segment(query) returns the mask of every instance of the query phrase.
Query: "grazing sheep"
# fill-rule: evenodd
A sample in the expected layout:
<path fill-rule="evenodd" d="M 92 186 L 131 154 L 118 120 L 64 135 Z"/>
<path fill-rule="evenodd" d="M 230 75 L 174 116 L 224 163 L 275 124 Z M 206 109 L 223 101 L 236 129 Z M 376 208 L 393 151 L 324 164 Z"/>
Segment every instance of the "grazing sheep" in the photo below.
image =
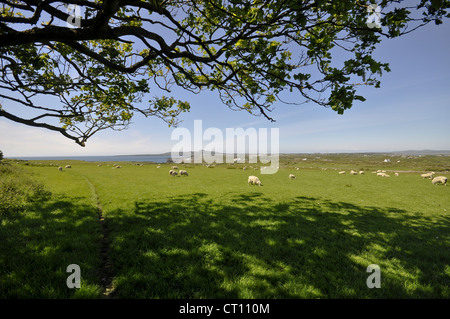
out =
<path fill-rule="evenodd" d="M 61 166 L 59 167 L 58 168 L 59 171 L 63 171 L 63 169 Z"/>
<path fill-rule="evenodd" d="M 71 168 L 71 165 L 66 165 L 65 168 Z"/>
<path fill-rule="evenodd" d="M 296 179 L 296 176 L 293 174 L 289 174 L 289 179 Z"/>
<path fill-rule="evenodd" d="M 100 167 L 103 165 L 101 164 L 96 165 L 99 167 Z"/>
<path fill-rule="evenodd" d="M 365 172 L 361 170 L 362 171 L 359 171 L 360 176 L 361 175 L 365 174 Z"/>
<path fill-rule="evenodd" d="M 257 185 L 261 186 L 261 183 L 258 177 L 254 176 L 249 176 L 248 179 L 248 184 Z"/>
<path fill-rule="evenodd" d="M 178 169 L 178 166 L 172 166 L 172 168 L 173 170 Z"/>
<path fill-rule="evenodd" d="M 178 172 L 173 170 L 171 170 L 170 169 L 169 174 L 173 176 L 177 176 L 178 174 Z"/>
<path fill-rule="evenodd" d="M 339 174 L 345 174 L 345 171 L 340 171 Z"/>
<path fill-rule="evenodd" d="M 397 177 L 400 175 L 396 172 L 395 175 Z"/>
<path fill-rule="evenodd" d="M 433 172 L 429 173 L 421 174 L 422 179 L 423 178 L 427 178 L 431 179 L 432 177 L 435 173 L 436 172 Z"/>
<path fill-rule="evenodd" d="M 386 175 L 386 173 L 380 172 L 376 174 L 378 175 L 376 176 L 385 177 Z"/>
<path fill-rule="evenodd" d="M 162 166 L 158 165 L 157 168 L 160 168 Z"/>
<path fill-rule="evenodd" d="M 356 175 L 359 174 L 355 171 L 351 170 L 350 174 L 352 175 Z"/>
<path fill-rule="evenodd" d="M 188 176 L 188 172 L 184 170 L 180 170 L 179 173 L 181 177 L 181 175 Z"/>
<path fill-rule="evenodd" d="M 446 186 L 447 181 L 447 177 L 443 176 L 438 176 L 434 178 L 433 177 L 432 184 L 435 185 L 436 185 L 440 183 L 444 184 Z"/>

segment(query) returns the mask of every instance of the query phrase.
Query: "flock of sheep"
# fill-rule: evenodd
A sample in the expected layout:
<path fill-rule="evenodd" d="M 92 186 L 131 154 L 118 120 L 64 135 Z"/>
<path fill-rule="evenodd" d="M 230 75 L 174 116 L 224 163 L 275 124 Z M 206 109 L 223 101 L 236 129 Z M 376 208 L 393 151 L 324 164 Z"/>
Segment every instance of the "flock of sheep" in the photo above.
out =
<path fill-rule="evenodd" d="M 431 172 L 429 173 L 421 174 L 421 177 L 425 179 L 425 178 L 432 179 L 432 183 L 433 185 L 442 184 L 446 185 L 447 181 L 447 177 L 443 176 L 437 176 L 433 178 L 433 175 L 435 175 L 435 172 Z"/>
<path fill-rule="evenodd" d="M 435 185 L 439 184 L 443 184 L 446 186 L 447 181 L 447 177 L 443 176 L 439 176 L 432 178 L 435 173 L 436 172 L 432 172 L 428 173 L 425 173 L 420 175 L 423 179 L 427 178 L 432 179 L 432 184 Z M 371 172 L 378 175 L 376 176 L 385 177 L 389 177 L 391 176 L 387 174 L 385 170 L 379 170 Z M 358 172 L 351 170 L 350 174 L 353 175 L 358 175 Z M 338 175 L 339 174 L 342 174 L 341 175 L 346 173 L 346 171 L 339 171 Z M 365 173 L 364 171 L 359 171 L 359 175 L 360 173 L 361 175 Z M 400 175 L 396 172 L 393 174 L 397 177 Z"/>
<path fill-rule="evenodd" d="M 435 185 L 439 184 L 443 184 L 446 186 L 447 181 L 447 177 L 443 176 L 437 176 L 432 179 L 432 184 Z M 262 185 L 258 177 L 254 176 L 249 176 L 248 179 L 248 184 L 251 185 L 257 185 L 261 186 Z M 390 177 L 390 175 L 386 174 L 386 170 L 378 170 L 371 173 L 377 174 L 377 176 L 384 177 Z M 430 178 L 431 180 L 432 176 L 436 173 L 432 172 L 431 173 L 421 174 L 422 179 L 423 178 Z M 366 173 L 365 172 L 361 170 L 362 171 L 357 172 L 351 169 L 350 174 L 353 175 L 363 175 Z M 293 174 L 289 174 L 289 179 L 296 179 L 296 176 Z M 339 171 L 338 175 L 339 174 L 341 175 L 346 173 L 346 171 Z M 400 175 L 396 172 L 393 174 L 397 177 Z"/>
<path fill-rule="evenodd" d="M 172 168 L 169 172 L 170 175 L 173 176 L 177 176 L 179 174 L 181 176 L 188 176 L 188 172 L 184 170 L 179 170 L 178 172 L 175 170 L 179 168 L 176 166 L 172 166 Z M 160 167 L 159 165 L 158 169 Z"/>
<path fill-rule="evenodd" d="M 447 181 L 447 177 L 443 176 L 437 176 L 433 178 L 433 175 L 435 175 L 435 172 L 431 172 L 429 173 L 425 173 L 420 175 L 423 179 L 427 178 L 432 180 L 432 185 L 442 184 L 446 186 Z M 170 176 L 178 176 L 176 175 L 184 176 L 188 176 L 188 172 L 185 170 L 181 170 L 177 171 L 179 166 L 172 166 L 169 172 Z M 248 185 L 255 185 L 262 186 L 261 182 L 257 176 L 252 175 L 248 177 Z M 385 170 L 378 170 L 372 172 L 378 176 L 383 177 L 390 177 Z M 353 175 L 362 175 L 366 173 L 362 170 L 358 172 L 351 169 L 350 174 Z M 113 168 L 114 169 L 122 168 L 123 167 L 114 163 Z M 296 176 L 293 174 L 289 174 L 289 179 L 296 179 Z M 342 175 L 347 173 L 345 171 L 339 171 L 338 174 Z M 58 170 L 63 172 L 63 167 L 59 165 Z M 66 165 L 65 168 L 71 168 L 71 165 Z M 396 171 L 394 176 L 398 177 L 399 175 Z M 103 164 L 98 164 L 99 168 Z M 158 168 L 162 167 L 159 164 L 157 167 Z M 244 171 L 246 168 L 244 166 Z M 299 169 L 296 167 L 297 171 Z"/>

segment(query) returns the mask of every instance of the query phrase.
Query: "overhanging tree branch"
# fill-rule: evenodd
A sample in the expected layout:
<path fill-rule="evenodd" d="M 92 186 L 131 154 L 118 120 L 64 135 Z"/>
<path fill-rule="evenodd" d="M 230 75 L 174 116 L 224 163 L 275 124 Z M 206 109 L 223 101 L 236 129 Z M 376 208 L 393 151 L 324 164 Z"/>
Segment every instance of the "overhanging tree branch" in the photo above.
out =
<path fill-rule="evenodd" d="M 70 139 L 75 141 L 79 145 L 84 147 L 86 139 L 81 139 L 77 137 L 70 135 L 65 129 L 44 123 L 38 123 L 34 121 L 40 117 L 35 118 L 35 120 L 23 119 L 25 118 L 18 117 L 5 111 L 0 109 L 0 117 L 2 116 L 12 121 L 23 124 L 27 125 L 27 126 L 43 128 L 61 133 L 64 136 Z"/>
<path fill-rule="evenodd" d="M 206 89 L 216 90 L 225 105 L 273 120 L 269 114 L 282 91 L 296 91 L 296 104 L 312 101 L 341 113 L 365 98 L 356 95 L 356 86 L 362 83 L 379 87 L 381 73 L 389 70 L 388 64 L 376 61 L 371 55 L 382 37 L 396 37 L 413 31 L 433 21 L 439 25 L 448 15 L 449 1 L 416 0 L 416 4 L 407 6 L 395 0 L 388 0 L 380 2 L 382 29 L 371 29 L 366 23 L 370 1 L 349 1 L 336 3 L 331 1 L 237 1 L 187 0 L 177 1 L 105 0 L 101 1 L 79 0 L 0 0 L 0 97 L 4 99 L 0 115 L 15 122 L 56 131 L 82 145 L 99 130 L 127 128 L 134 114 L 159 117 L 171 125 L 176 125 L 180 114 L 190 109 L 190 103 L 169 97 L 154 95 L 148 100 L 144 99 L 158 87 L 167 93 L 174 85 L 195 93 Z M 79 27 L 73 27 L 66 22 L 75 14 L 67 9 L 69 5 L 81 13 Z M 15 108 L 19 106 L 33 109 L 34 118 L 20 118 Z M 340 64 L 335 63 L 330 50 L 341 49 L 347 60 Z M 41 105 L 40 96 L 53 97 L 60 103 Z M 58 117 L 61 125 L 37 122 Z"/>

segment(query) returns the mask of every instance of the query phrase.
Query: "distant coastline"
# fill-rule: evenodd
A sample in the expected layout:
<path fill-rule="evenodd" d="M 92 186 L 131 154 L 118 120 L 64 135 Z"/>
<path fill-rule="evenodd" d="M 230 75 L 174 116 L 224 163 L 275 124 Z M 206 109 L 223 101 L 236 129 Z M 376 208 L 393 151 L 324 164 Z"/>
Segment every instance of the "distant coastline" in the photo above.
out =
<path fill-rule="evenodd" d="M 350 151 L 328 152 L 280 152 L 280 155 L 295 155 L 316 154 L 382 154 L 405 155 L 450 155 L 450 150 L 405 150 L 403 151 Z M 117 155 L 110 155 L 113 156 L 121 157 L 136 156 L 136 157 L 143 156 L 166 156 L 170 157 L 172 154 L 171 152 L 164 152 L 166 153 L 152 154 L 139 154 Z M 195 152 L 187 152 L 186 156 L 193 156 Z"/>
<path fill-rule="evenodd" d="M 172 157 L 169 155 L 107 155 L 105 156 L 33 156 L 15 157 L 11 157 L 11 159 L 23 160 L 40 161 L 52 160 L 53 161 L 74 161 L 101 162 L 112 162 L 116 161 L 127 162 L 146 162 L 161 163 L 165 163 Z"/>
<path fill-rule="evenodd" d="M 29 156 L 5 157 L 5 158 L 21 160 L 52 160 L 59 161 L 76 160 L 94 162 L 111 162 L 115 161 L 130 162 L 142 162 L 165 163 L 173 159 L 177 159 L 190 158 L 194 155 L 194 151 L 180 156 L 172 157 L 172 152 L 165 152 L 167 153 L 153 154 L 144 154 L 122 155 L 86 156 Z M 299 152 L 285 153 L 280 153 L 280 157 L 287 156 L 318 155 L 329 154 L 327 155 L 352 154 L 356 155 L 359 154 L 386 155 L 399 156 L 403 155 L 410 156 L 424 156 L 428 155 L 441 156 L 450 156 L 450 150 L 409 150 L 405 151 L 373 152 L 315 152 L 303 153 Z M 234 155 L 239 156 L 239 153 Z"/>

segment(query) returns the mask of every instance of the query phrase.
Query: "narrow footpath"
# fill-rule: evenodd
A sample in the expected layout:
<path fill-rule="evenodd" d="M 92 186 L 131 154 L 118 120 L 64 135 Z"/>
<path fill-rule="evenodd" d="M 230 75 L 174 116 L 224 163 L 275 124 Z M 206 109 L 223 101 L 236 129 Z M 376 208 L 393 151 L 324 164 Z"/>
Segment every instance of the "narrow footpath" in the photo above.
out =
<path fill-rule="evenodd" d="M 114 288 L 112 284 L 113 279 L 114 275 L 110 255 L 110 246 L 109 233 L 107 225 L 105 221 L 102 208 L 99 199 L 97 191 L 93 183 L 87 178 L 89 177 L 83 176 L 87 182 L 90 188 L 92 193 L 93 199 L 97 208 L 99 221 L 101 225 L 102 230 L 101 247 L 100 251 L 101 263 L 100 269 L 101 281 L 103 292 L 102 298 L 107 299 L 114 298 Z"/>

